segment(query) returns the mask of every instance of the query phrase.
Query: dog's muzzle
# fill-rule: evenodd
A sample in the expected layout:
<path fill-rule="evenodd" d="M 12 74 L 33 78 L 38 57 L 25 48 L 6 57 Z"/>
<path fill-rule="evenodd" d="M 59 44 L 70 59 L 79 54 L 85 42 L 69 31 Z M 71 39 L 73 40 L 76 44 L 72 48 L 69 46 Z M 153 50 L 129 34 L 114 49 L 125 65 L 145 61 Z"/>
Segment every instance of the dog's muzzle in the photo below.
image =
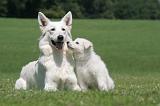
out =
<path fill-rule="evenodd" d="M 70 42 L 67 42 L 67 47 L 70 49 L 75 49 L 71 46 Z"/>
<path fill-rule="evenodd" d="M 54 40 L 51 40 L 52 45 L 54 45 L 57 49 L 61 50 L 59 49 L 63 49 L 64 42 L 60 41 L 55 42 Z"/>

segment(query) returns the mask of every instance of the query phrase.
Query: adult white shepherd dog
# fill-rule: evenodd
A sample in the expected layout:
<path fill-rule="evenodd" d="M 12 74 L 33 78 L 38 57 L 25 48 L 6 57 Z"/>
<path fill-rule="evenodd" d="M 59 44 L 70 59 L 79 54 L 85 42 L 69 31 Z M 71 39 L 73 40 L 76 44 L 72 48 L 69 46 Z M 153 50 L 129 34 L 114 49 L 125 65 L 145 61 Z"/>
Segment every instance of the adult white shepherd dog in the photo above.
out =
<path fill-rule="evenodd" d="M 75 74 L 74 71 L 74 63 L 72 53 L 69 52 L 67 46 L 66 42 L 71 41 L 72 39 L 71 34 L 72 20 L 72 16 L 71 12 L 69 12 L 60 20 L 62 21 L 54 22 L 50 21 L 43 13 L 39 12 L 38 16 L 38 20 L 42 34 L 39 41 L 39 47 L 41 54 L 38 60 L 36 61 L 31 62 L 22 68 L 21 75 L 20 73 L 20 78 L 16 81 L 15 86 L 16 89 L 24 89 L 24 90 L 33 88 L 34 87 L 41 89 L 43 89 L 49 91 L 55 91 L 61 88 L 67 87 L 68 88 L 72 90 L 76 90 L 80 91 L 81 90 L 77 83 L 77 79 Z"/>

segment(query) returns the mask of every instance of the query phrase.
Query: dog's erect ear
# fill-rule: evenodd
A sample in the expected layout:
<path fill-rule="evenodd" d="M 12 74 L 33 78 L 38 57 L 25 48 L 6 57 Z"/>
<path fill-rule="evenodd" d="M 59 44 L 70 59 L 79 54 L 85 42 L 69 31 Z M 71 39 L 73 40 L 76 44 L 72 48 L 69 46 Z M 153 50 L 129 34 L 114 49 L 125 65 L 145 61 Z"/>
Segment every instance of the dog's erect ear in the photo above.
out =
<path fill-rule="evenodd" d="M 43 31 L 44 27 L 47 26 L 50 20 L 41 12 L 39 12 L 38 15 L 38 20 L 41 31 Z"/>
<path fill-rule="evenodd" d="M 84 43 L 84 48 L 87 49 L 91 48 L 93 46 L 92 42 L 91 42 L 87 40 L 85 40 Z"/>
<path fill-rule="evenodd" d="M 62 19 L 62 20 L 71 30 L 72 26 L 72 13 L 69 11 Z"/>

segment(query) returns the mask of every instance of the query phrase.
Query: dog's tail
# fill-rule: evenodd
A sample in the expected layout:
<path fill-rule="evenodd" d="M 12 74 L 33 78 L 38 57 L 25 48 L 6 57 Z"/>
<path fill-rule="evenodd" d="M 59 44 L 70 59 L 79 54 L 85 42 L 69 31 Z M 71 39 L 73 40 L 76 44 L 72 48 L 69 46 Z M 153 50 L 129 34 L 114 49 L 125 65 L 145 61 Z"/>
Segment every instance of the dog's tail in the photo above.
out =
<path fill-rule="evenodd" d="M 27 89 L 27 85 L 25 80 L 23 78 L 19 78 L 19 80 L 18 78 L 15 84 L 15 89 L 19 90 L 20 89 L 26 90 Z"/>

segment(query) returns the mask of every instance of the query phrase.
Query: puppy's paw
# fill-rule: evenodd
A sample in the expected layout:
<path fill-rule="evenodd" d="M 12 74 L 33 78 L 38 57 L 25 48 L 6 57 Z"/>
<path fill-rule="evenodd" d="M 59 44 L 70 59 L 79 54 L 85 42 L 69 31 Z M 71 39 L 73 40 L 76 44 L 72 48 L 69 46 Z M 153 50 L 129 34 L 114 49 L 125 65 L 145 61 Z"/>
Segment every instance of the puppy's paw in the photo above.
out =
<path fill-rule="evenodd" d="M 106 84 L 100 84 L 98 87 L 100 91 L 108 91 L 108 88 Z"/>
<path fill-rule="evenodd" d="M 114 89 L 115 85 L 113 80 L 111 78 L 107 83 L 108 89 L 110 90 Z"/>

